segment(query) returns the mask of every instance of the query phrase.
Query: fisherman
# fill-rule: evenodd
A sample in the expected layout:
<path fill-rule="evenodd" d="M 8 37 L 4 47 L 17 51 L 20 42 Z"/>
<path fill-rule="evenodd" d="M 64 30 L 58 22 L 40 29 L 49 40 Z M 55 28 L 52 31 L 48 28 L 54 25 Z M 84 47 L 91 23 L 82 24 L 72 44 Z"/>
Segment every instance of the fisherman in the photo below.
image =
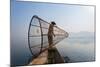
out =
<path fill-rule="evenodd" d="M 54 30 L 55 29 L 53 29 L 56 24 L 53 20 L 49 26 L 48 33 L 48 38 L 49 48 L 52 48 L 53 42 L 53 35 L 55 38 Z"/>

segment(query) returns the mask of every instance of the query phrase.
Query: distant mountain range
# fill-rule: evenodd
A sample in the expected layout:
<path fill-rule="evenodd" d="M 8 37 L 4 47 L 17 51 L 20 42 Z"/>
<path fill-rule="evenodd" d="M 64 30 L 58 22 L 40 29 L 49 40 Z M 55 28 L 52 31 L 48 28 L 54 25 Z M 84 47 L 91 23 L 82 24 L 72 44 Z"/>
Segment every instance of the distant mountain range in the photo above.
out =
<path fill-rule="evenodd" d="M 85 32 L 84 30 L 84 32 L 72 33 L 74 32 L 69 33 L 69 37 L 94 37 L 95 33 L 96 32 Z"/>

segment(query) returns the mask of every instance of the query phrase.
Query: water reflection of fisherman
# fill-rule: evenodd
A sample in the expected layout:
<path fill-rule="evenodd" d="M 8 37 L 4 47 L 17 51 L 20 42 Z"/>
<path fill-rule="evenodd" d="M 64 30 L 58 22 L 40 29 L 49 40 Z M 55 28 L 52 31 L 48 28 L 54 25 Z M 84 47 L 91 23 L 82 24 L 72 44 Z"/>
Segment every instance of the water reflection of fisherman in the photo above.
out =
<path fill-rule="evenodd" d="M 56 24 L 53 20 L 49 26 L 48 33 L 48 39 L 49 47 L 52 47 L 53 43 L 53 35 L 55 38 L 54 30 L 55 29 L 53 29 Z"/>

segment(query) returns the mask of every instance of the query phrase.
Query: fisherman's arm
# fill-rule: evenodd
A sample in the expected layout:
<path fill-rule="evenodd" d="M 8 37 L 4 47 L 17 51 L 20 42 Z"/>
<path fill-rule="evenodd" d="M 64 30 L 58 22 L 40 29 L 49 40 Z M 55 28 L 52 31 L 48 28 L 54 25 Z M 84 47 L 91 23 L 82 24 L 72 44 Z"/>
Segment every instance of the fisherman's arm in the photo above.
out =
<path fill-rule="evenodd" d="M 54 30 L 52 32 L 54 37 L 55 37 Z"/>

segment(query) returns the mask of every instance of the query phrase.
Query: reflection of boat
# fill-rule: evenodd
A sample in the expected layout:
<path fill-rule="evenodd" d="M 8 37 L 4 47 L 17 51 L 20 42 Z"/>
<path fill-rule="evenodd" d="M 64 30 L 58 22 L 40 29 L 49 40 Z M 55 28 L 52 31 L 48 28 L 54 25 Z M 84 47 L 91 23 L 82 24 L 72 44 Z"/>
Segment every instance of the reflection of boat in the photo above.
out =
<path fill-rule="evenodd" d="M 48 39 L 47 34 L 49 26 L 49 23 L 46 21 L 45 21 L 37 16 L 35 15 L 34 15 L 31 20 L 30 23 L 28 33 L 28 42 L 30 50 L 33 56 L 33 59 L 37 59 L 35 58 L 40 56 L 39 55 L 43 54 L 44 56 L 43 52 L 45 52 L 48 48 Z M 65 38 L 68 37 L 68 33 L 56 26 L 54 28 L 54 32 L 56 36 L 56 37 L 53 38 L 53 43 L 54 45 L 53 46 Z M 57 50 L 55 47 L 56 51 L 57 51 Z"/>

